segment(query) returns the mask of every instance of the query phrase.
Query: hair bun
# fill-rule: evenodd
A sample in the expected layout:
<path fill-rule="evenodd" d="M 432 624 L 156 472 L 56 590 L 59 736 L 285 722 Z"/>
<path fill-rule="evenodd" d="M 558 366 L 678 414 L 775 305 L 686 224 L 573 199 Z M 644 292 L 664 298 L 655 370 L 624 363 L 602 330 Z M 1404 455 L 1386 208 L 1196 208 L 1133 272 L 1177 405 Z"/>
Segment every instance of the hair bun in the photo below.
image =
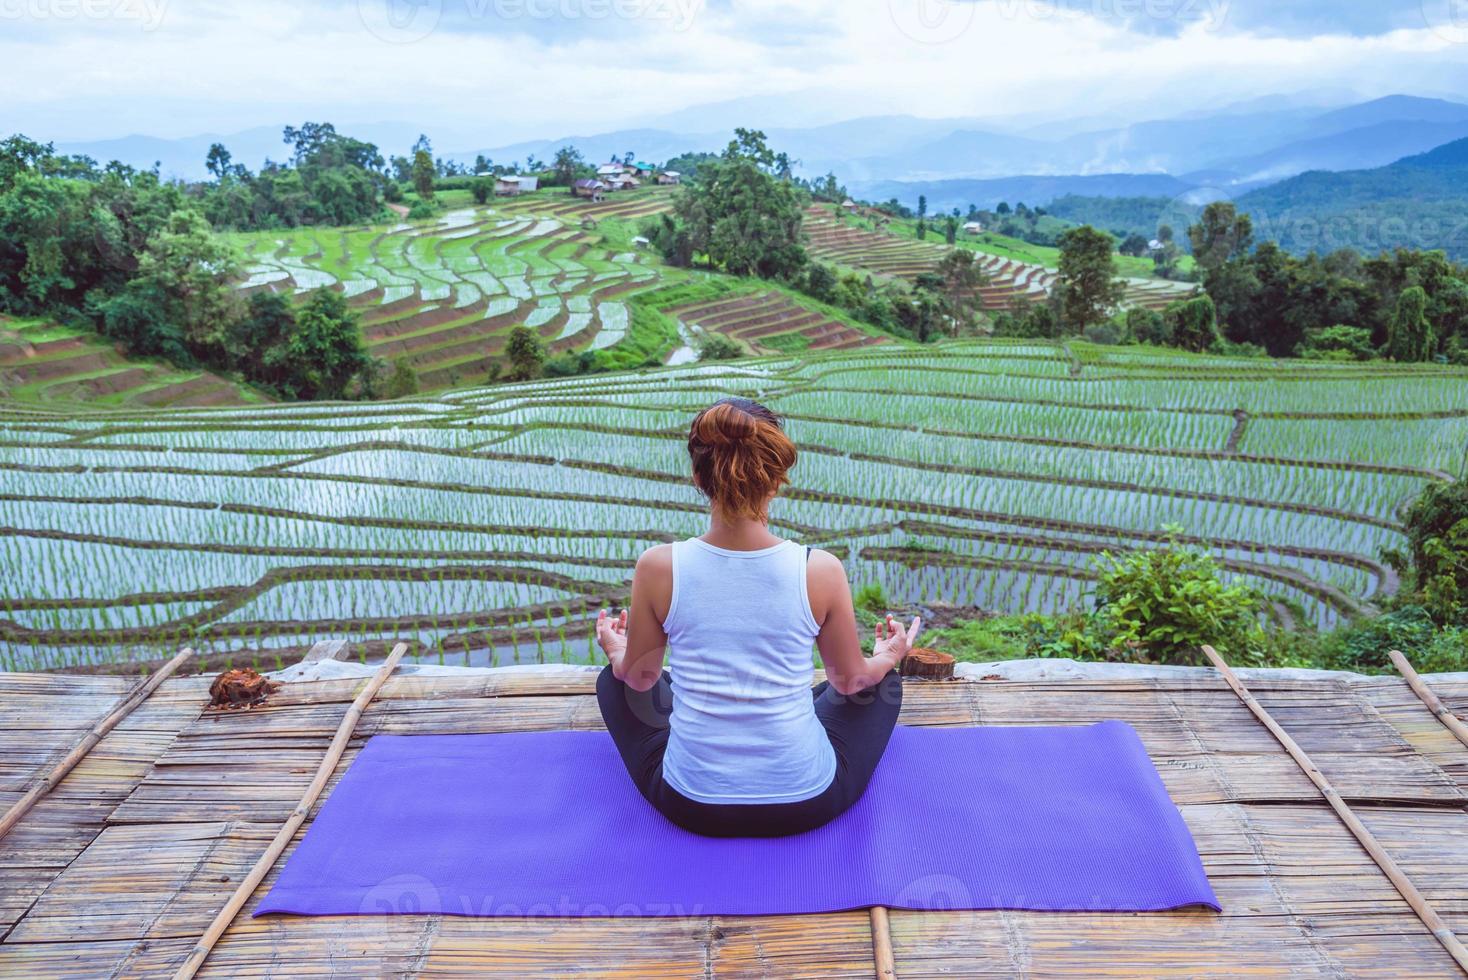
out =
<path fill-rule="evenodd" d="M 710 446 L 725 447 L 739 445 L 754 435 L 758 427 L 755 419 L 729 403 L 720 403 L 701 414 L 696 421 L 696 437 Z"/>
<path fill-rule="evenodd" d="M 796 460 L 796 448 L 783 431 L 779 418 L 767 408 L 747 398 L 726 398 L 698 414 L 690 426 L 688 444 L 695 485 L 723 512 L 732 516 L 763 517 L 768 500 L 788 481 L 787 473 Z"/>

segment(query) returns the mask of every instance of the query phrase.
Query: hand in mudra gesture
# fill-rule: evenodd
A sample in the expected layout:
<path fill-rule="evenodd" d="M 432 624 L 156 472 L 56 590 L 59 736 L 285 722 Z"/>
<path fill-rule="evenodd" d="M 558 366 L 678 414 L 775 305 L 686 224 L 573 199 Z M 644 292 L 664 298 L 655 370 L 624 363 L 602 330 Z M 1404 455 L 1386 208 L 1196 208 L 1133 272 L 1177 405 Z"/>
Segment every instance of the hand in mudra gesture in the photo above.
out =
<path fill-rule="evenodd" d="M 910 627 L 905 628 L 889 613 L 885 620 L 876 625 L 876 638 L 873 650 L 874 656 L 890 658 L 895 666 L 900 664 L 913 647 L 922 625 L 921 617 L 914 617 Z"/>
<path fill-rule="evenodd" d="M 623 609 L 618 616 L 610 616 L 605 608 L 598 613 L 596 624 L 597 643 L 613 664 L 619 662 L 626 652 L 627 642 L 627 625 L 628 617 L 627 610 Z"/>

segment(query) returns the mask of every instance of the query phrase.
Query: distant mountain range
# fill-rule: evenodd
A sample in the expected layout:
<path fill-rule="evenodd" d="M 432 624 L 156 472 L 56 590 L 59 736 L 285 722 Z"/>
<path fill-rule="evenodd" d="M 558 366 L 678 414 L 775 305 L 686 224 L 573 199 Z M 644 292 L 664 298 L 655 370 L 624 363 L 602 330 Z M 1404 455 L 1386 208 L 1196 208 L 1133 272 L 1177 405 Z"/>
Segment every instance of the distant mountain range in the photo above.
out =
<path fill-rule="evenodd" d="M 1005 200 L 1041 205 L 1063 196 L 1177 198 L 1193 202 L 1232 196 L 1278 213 L 1290 195 L 1366 195 L 1360 175 L 1468 136 L 1468 104 L 1404 95 L 1341 106 L 1311 106 L 1286 96 L 1269 97 L 1211 112 L 1119 126 L 1082 120 L 1023 127 L 1013 120 L 929 119 L 903 115 L 875 116 L 824 124 L 765 128 L 772 145 L 801 161 L 800 172 L 811 176 L 832 172 L 857 196 L 881 201 L 895 197 L 911 207 L 925 194 L 933 211 L 991 206 Z M 636 158 L 659 161 L 690 151 L 722 149 L 732 134 L 695 129 L 700 114 L 694 108 L 661 119 L 658 127 L 477 147 L 461 134 L 431 134 L 441 155 L 468 164 L 481 154 L 500 164 L 551 159 L 561 146 L 575 145 L 589 162 L 632 153 Z M 204 162 L 210 144 L 224 142 L 238 162 L 257 169 L 267 157 L 285 158 L 280 130 L 266 127 L 222 136 L 209 134 L 173 141 L 139 135 L 108 141 L 62 143 L 60 149 L 147 168 L 157 161 L 165 175 L 193 179 L 205 177 Z M 341 131 L 377 143 L 386 154 L 404 154 L 418 134 L 415 125 L 392 123 L 338 126 Z M 792 122 L 808 118 L 804 113 L 782 112 L 769 117 Z M 1342 171 L 1343 182 L 1336 186 L 1318 171 Z M 760 105 L 750 103 L 750 125 L 760 125 Z M 1372 193 L 1390 191 L 1371 178 Z"/>
<path fill-rule="evenodd" d="M 1328 251 L 1349 246 L 1368 255 L 1398 247 L 1443 250 L 1458 261 L 1468 259 L 1468 141 L 1467 137 L 1379 168 L 1339 172 L 1311 171 L 1239 196 L 1235 204 L 1253 218 L 1257 237 L 1273 240 L 1292 251 Z"/>

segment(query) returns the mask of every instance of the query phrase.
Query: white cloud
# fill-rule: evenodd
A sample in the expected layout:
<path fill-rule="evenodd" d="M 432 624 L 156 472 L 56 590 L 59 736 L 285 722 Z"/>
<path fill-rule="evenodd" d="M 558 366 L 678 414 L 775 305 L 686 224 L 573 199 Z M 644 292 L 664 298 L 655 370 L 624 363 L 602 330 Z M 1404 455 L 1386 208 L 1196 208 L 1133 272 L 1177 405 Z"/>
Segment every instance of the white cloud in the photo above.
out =
<path fill-rule="evenodd" d="M 820 91 L 831 119 L 878 112 L 906 112 L 923 116 L 1048 117 L 1120 110 L 1139 118 L 1274 92 L 1338 85 L 1367 97 L 1401 90 L 1443 94 L 1463 88 L 1467 50 L 1422 24 L 1383 34 L 1253 32 L 1261 11 L 1250 4 L 1232 11 L 1239 24 L 1199 18 L 1164 30 L 1138 30 L 1134 18 L 1081 16 L 1035 0 L 943 4 L 941 0 L 396 0 L 398 17 L 386 20 L 384 0 L 232 3 L 180 0 L 0 0 L 0 130 L 23 129 L 38 137 L 99 137 L 137 131 L 173 136 L 311 119 L 399 120 L 485 135 L 482 143 L 612 129 L 691 105 L 790 92 Z M 1231 0 L 1085 0 L 1090 3 L 1221 3 Z M 96 15 L 61 16 L 57 4 L 91 5 Z"/>

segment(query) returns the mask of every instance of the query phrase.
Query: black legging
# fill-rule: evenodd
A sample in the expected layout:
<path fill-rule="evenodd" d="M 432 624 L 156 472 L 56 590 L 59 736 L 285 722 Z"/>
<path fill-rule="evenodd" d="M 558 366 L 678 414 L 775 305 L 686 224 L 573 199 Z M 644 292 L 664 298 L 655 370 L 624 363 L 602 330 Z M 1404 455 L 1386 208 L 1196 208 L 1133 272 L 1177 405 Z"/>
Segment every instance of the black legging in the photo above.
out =
<path fill-rule="evenodd" d="M 826 681 L 812 689 L 816 714 L 825 729 L 836 756 L 836 775 L 828 788 L 813 798 L 796 802 L 764 804 L 710 804 L 689 799 L 666 784 L 661 767 L 670 731 L 672 695 L 670 674 L 664 671 L 656 687 L 640 693 L 616 678 L 608 665 L 597 678 L 597 694 L 602 716 L 635 785 L 652 805 L 675 824 L 699 834 L 717 837 L 769 837 L 796 834 L 819 827 L 841 814 L 861 797 L 886 747 L 902 703 L 902 683 L 896 671 L 889 672 L 877 686 L 847 697 L 839 694 Z"/>

